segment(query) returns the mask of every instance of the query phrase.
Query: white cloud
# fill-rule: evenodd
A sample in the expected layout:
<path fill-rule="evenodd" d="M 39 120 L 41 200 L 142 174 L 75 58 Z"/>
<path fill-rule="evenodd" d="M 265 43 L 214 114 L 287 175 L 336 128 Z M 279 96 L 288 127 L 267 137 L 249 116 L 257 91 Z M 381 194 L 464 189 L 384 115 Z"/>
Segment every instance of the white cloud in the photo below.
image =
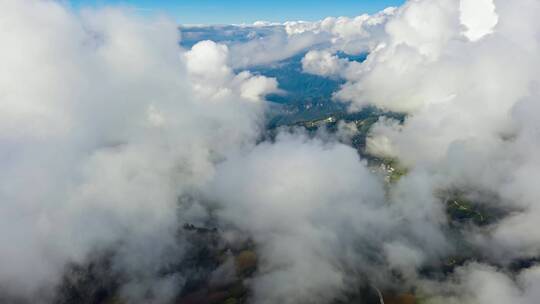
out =
<path fill-rule="evenodd" d="M 3 42 L 0 52 L 0 122 L 0 134 L 2 171 L 0 175 L 0 239 L 5 250 L 0 250 L 0 283 L 2 294 L 32 298 L 42 290 L 47 292 L 41 298 L 45 302 L 68 262 L 83 262 L 95 249 L 113 246 L 119 253 L 116 265 L 130 274 L 133 282 L 124 289 L 131 296 L 152 291 L 155 296 L 171 296 L 167 287 L 172 281 L 162 282 L 156 277 L 159 267 L 181 257 L 183 249 L 177 242 L 176 228 L 185 220 L 177 215 L 179 195 L 204 183 L 213 173 L 215 161 L 256 138 L 264 105 L 258 101 L 277 86 L 275 80 L 243 74 L 235 75 L 227 64 L 227 47 L 209 42 L 201 43 L 187 53 L 178 46 L 179 34 L 175 23 L 167 19 L 137 17 L 122 9 L 106 8 L 75 13 L 55 1 L 23 1 L 0 1 L 0 36 Z"/>
<path fill-rule="evenodd" d="M 350 289 L 357 278 L 349 276 L 349 271 L 360 270 L 378 272 L 375 267 L 367 262 L 363 252 L 369 252 L 371 245 L 377 247 L 376 242 L 363 248 L 363 244 L 377 239 L 370 227 L 379 227 L 377 235 L 385 236 L 393 225 L 388 211 L 384 209 L 384 195 L 382 179 L 372 174 L 351 147 L 340 144 L 323 142 L 317 139 L 309 139 L 302 135 L 281 134 L 275 143 L 261 143 L 248 152 L 231 158 L 218 167 L 208 195 L 219 203 L 218 216 L 252 237 L 257 246 L 261 262 L 258 273 L 252 282 L 255 303 L 296 303 L 303 302 L 326 303 L 341 296 L 343 292 Z"/>
<path fill-rule="evenodd" d="M 498 16 L 495 11 L 495 6 L 492 0 L 460 0 L 460 19 L 462 24 L 467 28 L 465 34 L 470 40 L 475 41 L 493 32 L 493 27 L 498 23 Z"/>
<path fill-rule="evenodd" d="M 535 303 L 538 272 L 534 266 L 516 273 L 506 273 L 505 264 L 517 258 L 536 258 L 540 249 L 540 234 L 535 232 L 540 215 L 538 181 L 540 175 L 538 108 L 540 5 L 536 0 L 500 1 L 411 0 L 401 7 L 370 16 L 327 18 L 318 22 L 290 22 L 276 27 L 270 36 L 228 46 L 210 41 L 199 42 L 188 52 L 179 47 L 177 26 L 168 19 L 135 17 L 125 10 L 110 8 L 75 13 L 53 1 L 0 1 L 0 67 L 0 162 L 0 243 L 1 291 L 16 296 L 48 298 L 68 262 L 82 262 L 96 250 L 114 246 L 120 254 L 114 265 L 129 272 L 132 280 L 121 293 L 134 303 L 152 292 L 160 303 L 174 296 L 182 277 L 156 278 L 157 269 L 182 255 L 183 243 L 177 241 L 177 228 L 186 220 L 205 220 L 207 211 L 200 203 L 178 213 L 178 196 L 195 193 L 214 202 L 216 220 L 225 227 L 243 231 L 255 241 L 261 259 L 259 270 L 251 283 L 256 303 L 325 303 L 339 298 L 363 282 L 385 287 L 418 288 L 449 304 L 470 301 L 477 303 Z M 368 105 L 408 113 L 404 123 L 383 119 L 376 124 L 367 140 L 368 153 L 397 158 L 410 172 L 392 185 L 385 184 L 382 177 L 357 156 L 357 152 L 321 130 L 313 139 L 304 134 L 281 133 L 276 140 L 256 144 L 263 123 L 264 95 L 278 90 L 276 80 L 233 69 L 277 61 L 308 50 L 302 62 L 305 72 L 346 79 L 346 83 L 334 97 L 350 103 L 352 110 Z M 439 262 L 456 251 L 448 237 L 447 219 L 440 194 L 457 189 L 476 198 L 489 194 L 489 206 L 513 212 L 485 229 L 468 228 L 465 240 L 486 262 L 498 265 L 501 269 L 479 264 L 466 265 L 442 283 L 425 280 L 416 270 L 426 264 Z M 371 52 L 364 63 L 350 62 L 335 55 L 339 50 L 348 53 Z M 355 131 L 353 126 L 340 124 L 337 137 L 345 142 Z"/>
<path fill-rule="evenodd" d="M 315 49 L 328 48 L 331 53 L 341 51 L 351 54 L 358 54 L 369 51 L 377 46 L 384 31 L 385 25 L 395 12 L 396 8 L 389 8 L 381 12 L 373 15 L 362 15 L 354 18 L 342 17 L 329 17 L 317 22 L 299 21 L 290 21 L 280 25 L 272 24 L 273 34 L 246 42 L 231 44 L 231 65 L 240 68 L 272 63 L 278 61 L 283 60 L 303 52 Z M 258 22 L 255 26 L 262 26 Z"/>
<path fill-rule="evenodd" d="M 330 77 L 339 75 L 344 69 L 344 67 L 348 62 L 347 60 L 338 58 L 338 56 L 334 55 L 327 51 L 311 51 L 306 54 L 302 60 L 303 71 L 309 73 L 317 75 L 326 76 Z"/>

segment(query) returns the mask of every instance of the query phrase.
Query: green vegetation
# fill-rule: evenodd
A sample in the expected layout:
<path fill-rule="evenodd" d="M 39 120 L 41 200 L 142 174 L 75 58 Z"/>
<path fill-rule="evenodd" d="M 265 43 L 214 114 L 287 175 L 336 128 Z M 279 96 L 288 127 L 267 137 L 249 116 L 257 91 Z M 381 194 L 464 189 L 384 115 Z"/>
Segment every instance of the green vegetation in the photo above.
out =
<path fill-rule="evenodd" d="M 339 90 L 344 81 L 339 79 L 333 79 L 310 74 L 303 73 L 301 61 L 305 54 L 300 52 L 300 54 L 274 64 L 251 68 L 250 71 L 255 74 L 259 74 L 268 77 L 276 78 L 283 93 L 279 94 L 272 94 L 266 97 L 268 100 L 280 106 L 281 111 L 272 117 L 270 121 L 270 126 L 287 125 L 302 121 L 315 120 L 338 113 L 346 112 L 346 105 L 332 100 L 333 93 Z"/>
<path fill-rule="evenodd" d="M 372 160 L 375 165 L 379 165 L 384 171 L 386 174 L 386 181 L 390 184 L 394 184 L 398 182 L 402 177 L 408 174 L 409 169 L 404 166 L 400 163 L 398 159 L 392 158 L 385 158 L 381 159 L 377 158 Z"/>
<path fill-rule="evenodd" d="M 445 200 L 447 214 L 452 226 L 459 226 L 465 224 L 472 224 L 478 226 L 485 226 L 491 224 L 505 216 L 508 212 L 508 210 L 504 210 L 491 203 L 473 201 L 461 194 L 451 196 Z"/>
<path fill-rule="evenodd" d="M 390 168 L 389 175 L 389 181 L 390 183 L 394 183 L 398 182 L 401 178 L 402 177 L 408 174 L 409 170 L 405 167 L 401 165 L 398 161 L 394 159 L 394 160 L 391 161 L 389 165 L 391 169 Z"/>
<path fill-rule="evenodd" d="M 462 223 L 467 222 L 471 222 L 477 225 L 483 225 L 487 223 L 487 215 L 484 215 L 479 208 L 472 203 L 472 202 L 465 199 L 451 199 L 447 201 L 447 213 L 452 221 Z"/>
<path fill-rule="evenodd" d="M 226 304 L 237 304 L 239 303 L 237 299 L 235 298 L 229 298 L 223 303 Z"/>

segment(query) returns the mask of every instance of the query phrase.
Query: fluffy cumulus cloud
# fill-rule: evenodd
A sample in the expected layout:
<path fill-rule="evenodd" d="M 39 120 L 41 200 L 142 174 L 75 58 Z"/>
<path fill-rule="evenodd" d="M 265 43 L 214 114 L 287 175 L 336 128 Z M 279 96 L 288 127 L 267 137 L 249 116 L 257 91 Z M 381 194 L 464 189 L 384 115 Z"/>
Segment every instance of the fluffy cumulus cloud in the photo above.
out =
<path fill-rule="evenodd" d="M 332 137 L 310 137 L 303 133 L 285 133 L 278 134 L 276 141 L 262 143 L 251 149 L 238 153 L 219 165 L 205 193 L 207 200 L 217 202 L 216 216 L 223 221 L 224 226 L 249 236 L 254 241 L 260 257 L 259 268 L 249 285 L 254 292 L 250 300 L 256 303 L 334 303 L 358 292 L 358 288 L 364 286 L 404 291 L 418 278 L 417 269 L 451 255 L 454 249 L 443 232 L 447 219 L 432 190 L 432 184 L 426 183 L 424 175 L 406 179 L 389 192 L 382 174 L 369 167 L 366 161 L 361 161 L 356 150 Z"/>
<path fill-rule="evenodd" d="M 179 271 L 169 275 L 164 269 L 178 262 L 193 243 L 181 233 L 184 223 L 213 223 L 224 234 L 253 242 L 259 264 L 248 284 L 251 303 L 332 303 L 358 293 L 363 286 L 377 291 L 414 292 L 432 303 L 534 303 L 538 302 L 540 235 L 536 230 L 540 215 L 538 182 L 540 169 L 539 98 L 540 3 L 535 0 L 410 0 L 400 7 L 354 18 L 330 17 L 318 22 L 257 23 L 254 27 L 271 29 L 267 36 L 226 45 L 207 40 L 196 43 L 189 50 L 180 48 L 178 26 L 167 18 L 136 16 L 130 9 L 108 8 L 75 12 L 54 0 L 0 0 L 0 157 L 0 300 L 51 303 L 68 265 L 91 261 L 102 253 L 112 251 L 111 268 L 123 275 L 119 296 L 129 303 L 169 303 L 178 295 L 190 274 Z M 345 80 L 333 98 L 349 104 L 351 112 L 369 105 L 406 115 L 403 121 L 381 118 L 369 132 L 366 150 L 373 157 L 400 165 L 401 178 L 386 180 L 381 170 L 368 164 L 349 143 L 358 132 L 357 125 L 339 124 L 337 134 L 322 130 L 313 135 L 297 130 L 279 130 L 277 135 L 263 137 L 266 93 L 278 92 L 276 80 L 237 69 L 278 61 L 304 52 L 303 72 Z M 482 227 L 471 225 L 457 230 L 446 213 L 446 202 L 458 194 L 501 214 Z M 473 252 L 475 263 L 463 263 L 442 277 L 434 269 L 442 269 L 449 257 Z M 353 54 L 370 53 L 364 63 L 342 59 L 337 53 Z M 230 276 L 233 263 L 229 259 L 212 276 Z"/>
<path fill-rule="evenodd" d="M 262 100 L 265 94 L 277 92 L 277 83 L 275 79 L 258 76 L 254 76 L 246 71 L 234 75 L 232 68 L 227 65 L 229 54 L 229 49 L 226 45 L 220 44 L 208 40 L 202 41 L 193 46 L 191 50 L 185 53 L 185 57 L 187 61 L 187 69 L 188 73 L 193 80 L 194 88 L 203 98 L 211 100 L 219 100 L 225 98 L 231 99 L 240 96 L 245 99 L 256 102 Z"/>
<path fill-rule="evenodd" d="M 344 66 L 349 62 L 344 59 L 340 59 L 337 55 L 333 55 L 333 54 L 327 51 L 310 51 L 303 57 L 302 61 L 302 65 L 303 71 L 309 73 L 317 75 L 326 76 L 337 76 L 344 70 Z"/>
<path fill-rule="evenodd" d="M 389 8 L 373 15 L 362 15 L 354 18 L 342 17 L 329 17 L 317 22 L 299 21 L 289 21 L 281 24 L 256 22 L 253 26 L 257 28 L 263 27 L 271 30 L 269 35 L 244 42 L 233 43 L 231 47 L 231 65 L 240 68 L 272 63 L 314 49 L 327 49 L 333 53 L 340 51 L 350 54 L 356 54 L 366 52 L 377 46 L 384 33 L 385 24 L 395 12 L 396 8 Z"/>
<path fill-rule="evenodd" d="M 460 18 L 461 22 L 466 28 L 465 35 L 471 40 L 477 40 L 488 34 L 492 33 L 494 27 L 498 21 L 498 16 L 495 11 L 495 6 L 492 0 L 484 0 L 480 1 L 460 1 Z"/>
<path fill-rule="evenodd" d="M 505 264 L 516 258 L 528 259 L 538 256 L 540 238 L 533 231 L 540 215 L 537 211 L 539 194 L 530 181 L 538 179 L 538 124 L 530 119 L 538 105 L 539 96 L 537 88 L 539 59 L 537 52 L 540 41 L 538 18 L 539 4 L 535 1 L 518 1 L 511 4 L 503 1 L 410 1 L 398 10 L 386 26 L 386 36 L 381 45 L 372 52 L 356 73 L 345 75 L 347 82 L 337 94 L 336 98 L 351 102 L 351 109 L 374 105 L 390 110 L 409 113 L 404 123 L 382 119 L 374 128 L 368 141 L 368 150 L 375 155 L 398 158 L 402 163 L 414 169 L 402 182 L 423 176 L 430 181 L 433 192 L 455 188 L 492 195 L 490 205 L 514 211 L 487 230 L 471 231 L 468 237 L 492 262 Z M 524 271 L 517 279 L 512 279 L 512 274 L 487 269 L 465 268 L 462 288 L 472 292 L 468 301 L 476 303 L 530 303 L 535 298 L 532 294 L 538 283 L 529 277 L 534 275 L 534 269 Z"/>
<path fill-rule="evenodd" d="M 503 1 L 432 1 L 414 0 L 393 11 L 377 36 L 364 63 L 341 61 L 334 54 L 340 43 L 307 53 L 303 60 L 304 72 L 333 77 L 337 75 L 347 81 L 335 95 L 336 100 L 348 102 L 352 111 L 370 105 L 408 114 L 404 122 L 381 119 L 371 131 L 367 145 L 368 153 L 382 157 L 398 158 L 401 164 L 411 169 L 390 192 L 390 198 L 400 205 L 412 207 L 413 202 L 424 202 L 421 208 L 433 209 L 424 215 L 437 229 L 446 223 L 437 220 L 442 215 L 437 210 L 437 199 L 430 196 L 457 188 L 480 201 L 482 196 L 489 197 L 488 206 L 510 211 L 487 229 L 474 229 L 468 232 L 467 239 L 489 262 L 504 267 L 514 259 L 529 259 L 538 257 L 540 240 L 534 231 L 540 215 L 537 211 L 540 194 L 532 184 L 538 179 L 538 124 L 534 118 L 538 108 L 538 70 L 540 62 L 538 51 L 540 36 L 538 18 L 539 2 L 526 0 L 510 3 Z M 535 268 L 525 271 L 514 280 L 512 272 L 478 266 L 464 269 L 460 279 L 479 286 L 467 300 L 477 303 L 509 302 L 514 296 L 517 302 L 529 303 L 534 297 L 529 295 L 535 287 L 535 280 L 527 280 Z M 303 33 L 318 30 L 314 25 L 299 24 L 295 30 Z M 489 295 L 500 285 L 499 297 Z M 407 213 L 408 208 L 399 212 Z"/>
<path fill-rule="evenodd" d="M 218 211 L 219 216 L 242 231 L 251 235 L 259 248 L 261 263 L 259 271 L 252 284 L 256 303 L 327 303 L 340 297 L 342 292 L 351 287 L 353 278 L 349 278 L 356 268 L 368 268 L 367 258 L 359 252 L 370 250 L 361 247 L 363 242 L 369 243 L 375 236 L 369 231 L 369 227 L 380 227 L 379 235 L 386 235 L 392 224 L 389 213 L 384 207 L 384 195 L 382 178 L 373 175 L 359 159 L 355 150 L 343 144 L 327 143 L 317 139 L 310 140 L 304 135 L 293 135 L 281 134 L 275 143 L 260 144 L 246 154 L 239 154 L 220 165 L 210 188 L 210 195 L 223 203 L 223 208 Z"/>
<path fill-rule="evenodd" d="M 179 34 L 175 23 L 163 18 L 141 19 L 129 11 L 113 8 L 83 11 L 78 15 L 55 1 L 7 1 L 0 1 L 0 35 L 2 42 L 0 61 L 3 68 L 0 74 L 0 131 L 2 172 L 0 176 L 0 239 L 3 244 L 0 256 L 0 288 L 3 295 L 31 298 L 38 295 L 45 300 L 67 263 L 83 261 L 98 248 L 113 247 L 120 252 L 117 264 L 138 282 L 125 288 L 132 294 L 148 294 L 147 289 L 157 294 L 168 284 L 181 285 L 181 278 L 170 278 L 175 282 L 162 284 L 154 276 L 157 269 L 184 250 L 176 240 L 176 228 L 180 223 L 176 210 L 179 195 L 202 183 L 212 174 L 214 162 L 256 138 L 264 105 L 261 101 L 265 93 L 276 89 L 275 80 L 243 73 L 236 76 L 226 64 L 227 47 L 203 41 L 187 53 L 178 46 Z M 152 280 L 152 285 L 139 283 Z"/>
<path fill-rule="evenodd" d="M 380 77 L 393 70 L 394 59 L 400 51 L 401 46 L 373 53 L 365 64 L 372 69 L 354 84 L 360 91 L 387 91 L 381 96 L 364 96 L 374 104 L 411 113 L 403 126 L 384 120 L 377 126 L 368 144 L 373 152 L 398 157 L 407 165 L 423 167 L 445 177 L 444 184 L 451 186 L 472 187 L 496 193 L 503 204 L 525 211 L 502 221 L 494 230 L 490 239 L 504 248 L 507 256 L 535 255 L 537 239 L 532 235 L 520 237 L 536 214 L 536 191 L 522 175 L 525 169 L 529 178 L 533 178 L 538 164 L 534 151 L 538 149 L 538 137 L 529 131 L 537 128 L 536 123 L 527 118 L 527 113 L 537 108 L 538 92 L 534 85 L 538 81 L 537 68 L 540 62 L 536 53 L 530 50 L 538 48 L 538 26 L 535 18 L 515 20 L 516 10 L 526 9 L 536 11 L 538 3 L 523 1 L 521 6 L 512 6 L 496 3 L 499 22 L 491 34 L 487 33 L 481 40 L 461 40 L 459 27 L 455 30 L 456 37 L 444 42 L 440 49 L 446 50 L 434 59 L 428 56 L 400 70 L 403 81 L 380 83 L 383 87 L 372 88 L 374 74 L 382 73 Z M 517 22 L 529 23 L 528 29 L 518 34 L 528 38 L 509 43 L 510 30 L 504 27 Z M 477 6 L 481 15 L 485 10 L 492 11 L 491 7 Z M 418 48 L 411 54 L 421 57 L 422 48 Z M 415 87 L 409 80 L 423 79 Z M 393 57 L 385 57 L 388 51 L 394 53 Z M 404 7 L 404 16 L 409 8 Z"/>

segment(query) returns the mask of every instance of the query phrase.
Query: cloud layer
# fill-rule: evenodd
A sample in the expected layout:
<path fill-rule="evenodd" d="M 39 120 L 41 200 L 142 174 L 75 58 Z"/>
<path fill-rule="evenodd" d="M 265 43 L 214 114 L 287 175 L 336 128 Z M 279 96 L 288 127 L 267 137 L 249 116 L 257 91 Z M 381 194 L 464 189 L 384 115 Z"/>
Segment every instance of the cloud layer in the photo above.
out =
<path fill-rule="evenodd" d="M 235 75 L 226 64 L 227 47 L 203 41 L 188 52 L 178 47 L 179 34 L 173 22 L 160 18 L 142 19 L 123 9 L 110 8 L 74 13 L 54 1 L 2 1 L 0 35 L 3 42 L 0 58 L 3 67 L 0 77 L 2 111 L 0 130 L 2 172 L 0 176 L 0 213 L 2 249 L 0 255 L 0 288 L 4 294 L 31 298 L 45 289 L 47 297 L 67 262 L 82 262 L 97 248 L 120 247 L 119 267 L 128 271 L 139 281 L 157 280 L 154 272 L 182 252 L 182 244 L 176 243 L 176 230 L 181 224 L 176 212 L 178 196 L 206 181 L 214 171 L 214 162 L 256 138 L 264 105 L 260 98 L 277 87 L 275 81 L 246 73 Z"/>
<path fill-rule="evenodd" d="M 540 233 L 535 233 L 540 216 L 538 182 L 540 169 L 539 92 L 540 4 L 534 0 L 501 1 L 414 0 L 371 16 L 328 18 L 318 22 L 289 22 L 282 25 L 257 23 L 258 27 L 271 27 L 273 33 L 244 42 L 224 44 L 202 40 L 188 50 L 180 47 L 178 27 L 166 17 L 139 17 L 127 8 L 107 8 L 74 12 L 56 1 L 0 1 L 0 147 L 0 270 L 0 300 L 53 303 L 56 289 L 69 264 L 86 262 L 110 250 L 114 251 L 112 269 L 126 275 L 118 296 L 129 303 L 169 303 L 174 301 L 191 275 L 182 269 L 165 276 L 162 270 L 178 262 L 192 245 L 180 228 L 187 223 L 212 223 L 225 236 L 235 235 L 253 242 L 260 262 L 249 284 L 249 300 L 255 303 L 332 303 L 357 294 L 365 287 L 400 293 L 413 292 L 432 303 L 536 303 L 539 284 L 536 260 L 540 252 Z M 381 118 L 368 133 L 367 153 L 403 167 L 403 176 L 391 181 L 383 170 L 361 159 L 345 138 L 356 132 L 342 123 L 339 133 L 281 129 L 276 137 L 264 136 L 266 94 L 279 92 L 276 80 L 238 69 L 275 62 L 303 52 L 303 72 L 343 79 L 345 84 L 334 95 L 335 101 L 349 103 L 351 112 L 369 106 L 407 114 L 404 122 Z M 484 225 L 465 225 L 457 228 L 447 213 L 446 204 L 458 197 L 501 212 L 501 216 Z M 474 257 L 440 278 L 434 269 L 442 269 L 449 258 L 469 254 Z M 341 58 L 338 54 L 370 53 L 364 63 Z"/>
<path fill-rule="evenodd" d="M 425 186 L 433 193 L 450 189 L 461 189 L 477 199 L 488 192 L 491 196 L 490 205 L 512 211 L 507 217 L 485 229 L 472 229 L 465 235 L 487 260 L 500 266 L 516 259 L 528 259 L 537 257 L 539 240 L 533 232 L 538 218 L 536 210 L 539 194 L 531 183 L 538 179 L 538 124 L 530 119 L 538 105 L 538 49 L 540 36 L 536 13 L 539 7 L 535 1 L 521 1 L 511 4 L 501 1 L 407 1 L 386 24 L 384 37 L 362 65 L 357 65 L 356 73 L 346 72 L 351 68 L 343 64 L 340 72 L 332 72 L 345 78 L 347 82 L 335 96 L 339 99 L 350 102 L 352 110 L 371 105 L 409 114 L 404 123 L 382 120 L 375 126 L 368 141 L 368 151 L 375 155 L 398 158 L 402 163 L 413 170 L 399 182 L 404 185 L 414 179 L 424 180 L 416 185 L 408 185 L 406 190 L 419 192 Z M 467 282 L 460 286 L 469 292 L 461 296 L 459 291 L 453 290 L 462 299 L 457 302 L 490 303 L 508 303 L 514 297 L 518 303 L 529 303 L 534 296 L 529 294 L 536 284 L 529 276 L 533 276 L 534 268 L 526 271 L 516 280 L 506 277 L 507 273 L 480 266 L 462 268 L 460 279 Z M 396 191 L 395 199 L 401 204 L 412 204 L 404 194 Z M 318 66 L 328 65 L 329 57 L 320 56 Z M 318 63 L 303 66 L 308 71 Z M 307 54 L 305 62 L 314 56 Z M 329 74 L 320 68 L 319 74 Z"/>

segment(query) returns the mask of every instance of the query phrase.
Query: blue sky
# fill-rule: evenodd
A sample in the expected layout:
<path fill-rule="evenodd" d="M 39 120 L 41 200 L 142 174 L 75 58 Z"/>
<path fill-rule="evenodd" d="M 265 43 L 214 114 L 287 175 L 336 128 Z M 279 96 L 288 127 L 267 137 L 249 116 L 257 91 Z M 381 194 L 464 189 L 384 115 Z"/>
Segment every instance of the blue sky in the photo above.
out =
<path fill-rule="evenodd" d="M 279 22 L 289 20 L 317 20 L 327 16 L 354 16 L 364 13 L 373 13 L 389 6 L 396 6 L 402 4 L 405 0 L 282 0 L 67 0 L 76 8 L 90 6 L 94 7 L 113 4 L 128 5 L 136 8 L 143 14 L 149 14 L 153 12 L 164 12 L 174 17 L 181 24 L 216 24 L 249 23 L 259 20 L 274 21 Z"/>

